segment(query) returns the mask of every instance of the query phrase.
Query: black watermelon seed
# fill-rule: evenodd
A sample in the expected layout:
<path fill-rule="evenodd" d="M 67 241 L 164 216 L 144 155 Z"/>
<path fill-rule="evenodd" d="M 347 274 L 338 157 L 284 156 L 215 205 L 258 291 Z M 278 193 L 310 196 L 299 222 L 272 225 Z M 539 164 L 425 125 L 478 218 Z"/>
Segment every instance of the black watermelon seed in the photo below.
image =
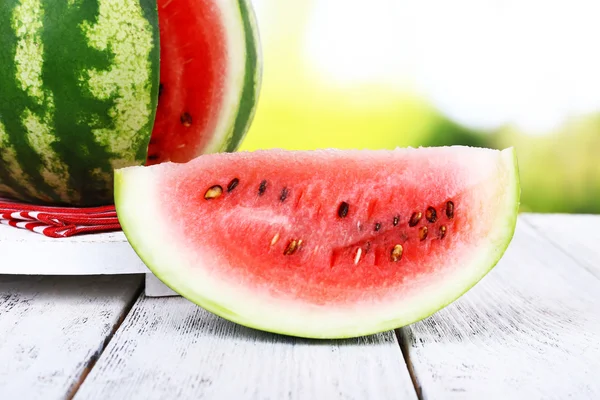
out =
<path fill-rule="evenodd" d="M 452 201 L 448 201 L 446 204 L 446 216 L 450 219 L 452 219 L 454 216 L 454 204 Z"/>
<path fill-rule="evenodd" d="M 381 225 L 378 221 L 377 223 L 375 223 L 374 229 L 375 231 L 379 231 L 381 227 Z"/>
<path fill-rule="evenodd" d="M 399 222 L 399 216 L 397 215 L 398 216 L 394 216 L 393 221 L 393 226 L 397 226 Z"/>
<path fill-rule="evenodd" d="M 162 95 L 163 91 L 164 88 L 162 83 L 159 84 L 159 89 L 158 93 L 159 97 Z"/>
<path fill-rule="evenodd" d="M 430 207 L 427 208 L 426 213 L 425 215 L 427 220 L 431 223 L 433 223 L 437 221 L 437 213 L 435 209 L 436 208 Z"/>
<path fill-rule="evenodd" d="M 286 199 L 289 193 L 288 189 L 285 187 L 284 187 L 281 192 L 280 199 L 281 202 L 284 202 Z"/>
<path fill-rule="evenodd" d="M 192 116 L 187 112 L 185 112 L 181 114 L 180 119 L 181 124 L 186 127 L 190 127 L 192 124 Z"/>
<path fill-rule="evenodd" d="M 150 160 L 155 160 L 159 159 L 159 155 L 157 154 L 152 154 L 147 157 L 149 161 Z"/>
<path fill-rule="evenodd" d="M 262 180 L 259 186 L 258 192 L 259 196 L 261 196 L 265 193 L 267 186 L 267 182 L 266 180 Z"/>
<path fill-rule="evenodd" d="M 422 217 L 422 213 L 420 212 L 414 212 L 411 216 L 410 220 L 409 221 L 409 226 L 412 227 L 416 226 L 419 222 Z"/>
<path fill-rule="evenodd" d="M 233 190 L 237 187 L 239 183 L 239 179 L 237 178 L 233 178 L 229 183 L 227 187 L 227 192 L 231 192 Z"/>
<path fill-rule="evenodd" d="M 346 217 L 349 211 L 349 204 L 346 202 L 341 202 L 338 208 L 338 209 L 337 213 L 340 218 L 342 218 Z"/>

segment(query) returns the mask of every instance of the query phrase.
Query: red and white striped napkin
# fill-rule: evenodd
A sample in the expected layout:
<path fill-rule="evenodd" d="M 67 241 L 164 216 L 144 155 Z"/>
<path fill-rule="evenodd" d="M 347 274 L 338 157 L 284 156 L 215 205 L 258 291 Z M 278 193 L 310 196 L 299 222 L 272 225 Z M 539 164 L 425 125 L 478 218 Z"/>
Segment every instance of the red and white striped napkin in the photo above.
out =
<path fill-rule="evenodd" d="M 26 204 L 0 198 L 0 223 L 14 227 L 28 230 L 53 238 L 61 238 L 84 234 L 114 231 L 121 229 L 114 206 L 93 207 L 87 208 L 65 207 L 54 207 Z"/>

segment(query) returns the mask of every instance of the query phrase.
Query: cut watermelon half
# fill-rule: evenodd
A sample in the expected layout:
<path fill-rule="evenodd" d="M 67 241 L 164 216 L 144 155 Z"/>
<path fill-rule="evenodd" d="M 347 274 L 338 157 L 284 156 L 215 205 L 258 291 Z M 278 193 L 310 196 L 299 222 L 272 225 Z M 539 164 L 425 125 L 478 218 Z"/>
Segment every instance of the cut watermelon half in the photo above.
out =
<path fill-rule="evenodd" d="M 516 223 L 520 192 L 516 155 L 512 148 L 501 151 L 463 147 L 386 150 L 332 150 L 298 151 L 271 150 L 204 155 L 186 164 L 167 163 L 150 167 L 131 167 L 116 171 L 116 205 L 119 219 L 128 240 L 147 266 L 168 286 L 205 309 L 237 323 L 262 330 L 312 338 L 336 338 L 360 336 L 400 327 L 424 318 L 458 298 L 481 279 L 498 262 L 512 238 Z"/>
<path fill-rule="evenodd" d="M 186 162 L 202 154 L 207 153 L 236 150 L 248 130 L 255 111 L 261 80 L 261 65 L 260 42 L 254 14 L 248 0 L 221 1 L 209 0 L 157 0 L 160 28 L 160 78 L 158 106 L 147 156 L 147 166 L 169 161 Z"/>

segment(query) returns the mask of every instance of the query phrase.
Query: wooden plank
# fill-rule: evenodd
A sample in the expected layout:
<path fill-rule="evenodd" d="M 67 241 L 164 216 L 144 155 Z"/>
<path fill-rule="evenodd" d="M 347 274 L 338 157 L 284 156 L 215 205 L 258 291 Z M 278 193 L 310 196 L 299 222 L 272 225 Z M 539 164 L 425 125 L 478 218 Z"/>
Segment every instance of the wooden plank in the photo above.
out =
<path fill-rule="evenodd" d="M 425 399 L 600 399 L 600 282 L 586 270 L 521 220 L 514 239 L 504 258 L 490 274 L 459 300 L 433 316 L 402 330 L 400 335 L 416 380 Z"/>
<path fill-rule="evenodd" d="M 133 250 L 122 232 L 102 233 L 57 239 L 51 238 L 25 230 L 19 229 L 4 225 L 0 225 L 0 252 L 2 259 L 0 266 L 0 274 L 62 275 L 133 274 L 150 272 Z"/>
<path fill-rule="evenodd" d="M 226 321 L 207 312 L 180 297 L 149 298 L 141 297 L 78 392 L 74 399 L 245 399 L 417 399 L 395 335 L 391 332 L 353 340 L 333 341 L 306 340 L 265 333 L 245 328 Z"/>
<path fill-rule="evenodd" d="M 151 297 L 177 296 L 180 295 L 174 291 L 167 286 L 154 275 L 151 273 L 147 273 L 145 279 L 145 295 Z"/>
<path fill-rule="evenodd" d="M 0 399 L 34 400 L 41 399 L 47 400 L 68 398 L 77 387 L 105 345 L 139 293 L 143 277 L 138 275 L 107 277 L 88 276 L 82 277 L 48 277 L 0 275 Z"/>
<path fill-rule="evenodd" d="M 576 214 L 572 215 L 562 214 L 525 214 L 522 218 L 535 228 L 541 236 L 545 237 L 572 257 L 576 259 L 580 264 L 600 280 L 600 215 L 592 215 Z"/>

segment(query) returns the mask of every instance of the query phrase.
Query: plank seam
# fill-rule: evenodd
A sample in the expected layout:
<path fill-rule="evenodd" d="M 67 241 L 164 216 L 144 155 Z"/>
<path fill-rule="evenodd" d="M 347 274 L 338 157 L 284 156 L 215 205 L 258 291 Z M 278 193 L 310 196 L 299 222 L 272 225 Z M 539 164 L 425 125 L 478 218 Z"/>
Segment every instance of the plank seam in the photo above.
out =
<path fill-rule="evenodd" d="M 413 366 L 408 347 L 408 339 L 404 331 L 405 328 L 399 328 L 394 331 L 395 334 L 408 371 L 416 394 L 418 400 L 423 400 L 422 389 Z"/>
<path fill-rule="evenodd" d="M 122 311 L 119 317 L 102 343 L 87 361 L 82 372 L 65 397 L 66 400 L 72 400 L 94 367 L 101 356 L 104 352 L 123 323 L 126 317 L 127 317 L 142 294 L 144 289 L 143 280 L 142 279 L 133 295 Z"/>

